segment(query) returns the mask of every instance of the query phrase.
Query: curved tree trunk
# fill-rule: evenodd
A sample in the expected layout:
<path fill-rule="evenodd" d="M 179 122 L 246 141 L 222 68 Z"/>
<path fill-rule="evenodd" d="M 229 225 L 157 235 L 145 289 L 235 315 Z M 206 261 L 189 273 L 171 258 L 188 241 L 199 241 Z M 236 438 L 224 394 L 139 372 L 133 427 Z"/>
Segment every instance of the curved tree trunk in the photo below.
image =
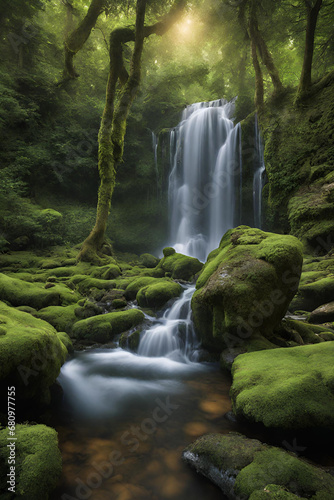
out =
<path fill-rule="evenodd" d="M 122 160 L 127 117 L 133 101 L 140 85 L 141 59 L 144 38 L 154 33 L 160 35 L 164 34 L 179 19 L 187 0 L 176 0 L 169 13 L 159 22 L 150 26 L 144 26 L 146 0 L 137 0 L 136 30 L 129 28 L 120 28 L 113 31 L 110 38 L 110 68 L 106 96 L 106 102 L 102 118 L 98 139 L 99 145 L 98 166 L 101 183 L 98 194 L 98 200 L 96 220 L 94 227 L 82 246 L 78 259 L 91 262 L 100 262 L 99 252 L 104 240 L 110 208 L 111 200 L 115 185 L 116 173 L 117 166 Z M 129 76 L 126 80 L 127 73 L 124 66 L 122 45 L 130 41 L 136 41 L 132 57 Z M 117 80 L 124 86 L 115 108 L 115 97 Z"/>
<path fill-rule="evenodd" d="M 105 8 L 106 0 L 92 0 L 91 4 L 86 15 L 79 24 L 76 29 L 68 34 L 65 40 L 65 64 L 63 76 L 64 79 L 68 78 L 73 79 L 78 77 L 79 75 L 76 71 L 73 64 L 73 59 L 76 54 L 82 47 L 89 37 L 91 32 L 94 27 L 99 16 Z"/>
<path fill-rule="evenodd" d="M 299 98 L 304 94 L 311 88 L 312 82 L 312 66 L 314 50 L 314 40 L 316 28 L 318 17 L 322 4 L 322 0 L 317 0 L 313 6 L 312 5 L 309 0 L 305 0 L 306 7 L 307 11 L 307 21 L 306 32 L 305 47 L 303 64 L 299 86 L 298 91 L 298 96 Z"/>

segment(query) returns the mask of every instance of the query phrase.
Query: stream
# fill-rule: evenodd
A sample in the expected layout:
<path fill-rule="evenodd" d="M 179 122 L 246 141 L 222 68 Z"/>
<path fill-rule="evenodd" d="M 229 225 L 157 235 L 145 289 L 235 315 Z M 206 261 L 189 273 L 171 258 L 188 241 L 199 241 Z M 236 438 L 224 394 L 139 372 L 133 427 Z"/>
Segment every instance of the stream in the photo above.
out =
<path fill-rule="evenodd" d="M 64 392 L 64 398 L 60 421 L 56 426 L 58 432 L 63 459 L 63 481 L 51 498 L 64 500 L 91 498 L 95 500 L 169 499 L 180 500 L 189 497 L 215 499 L 222 498 L 222 491 L 189 469 L 181 460 L 182 450 L 195 439 L 204 433 L 236 431 L 236 425 L 223 417 L 231 408 L 229 397 L 230 379 L 228 374 L 222 374 L 217 363 L 198 363 L 198 343 L 193 331 L 190 302 L 195 287 L 189 286 L 175 303 L 142 334 L 137 354 L 121 349 L 96 349 L 78 353 L 64 365 L 58 379 Z"/>

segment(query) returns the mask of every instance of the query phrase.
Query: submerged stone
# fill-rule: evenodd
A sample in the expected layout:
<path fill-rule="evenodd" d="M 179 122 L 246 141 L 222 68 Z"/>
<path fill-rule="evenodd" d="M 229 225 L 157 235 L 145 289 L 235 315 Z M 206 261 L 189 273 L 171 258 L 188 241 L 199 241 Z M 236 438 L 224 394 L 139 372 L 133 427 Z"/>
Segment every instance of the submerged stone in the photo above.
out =
<path fill-rule="evenodd" d="M 295 498 L 310 498 L 314 500 L 329 500 L 334 497 L 334 478 L 323 470 L 314 466 L 290 453 L 279 448 L 266 445 L 255 439 L 249 439 L 239 433 L 229 433 L 228 435 L 216 434 L 203 435 L 183 451 L 183 460 L 217 485 L 230 500 L 250 499 L 255 500 L 271 499 L 280 500 L 289 500 Z"/>

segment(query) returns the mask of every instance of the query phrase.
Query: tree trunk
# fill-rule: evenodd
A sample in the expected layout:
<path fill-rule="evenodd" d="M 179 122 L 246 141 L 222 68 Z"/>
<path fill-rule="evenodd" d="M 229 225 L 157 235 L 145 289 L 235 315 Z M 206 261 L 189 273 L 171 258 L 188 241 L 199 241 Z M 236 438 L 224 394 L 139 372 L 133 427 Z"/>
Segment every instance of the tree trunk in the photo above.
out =
<path fill-rule="evenodd" d="M 118 30 L 111 35 L 110 52 L 110 71 L 107 89 L 106 103 L 99 132 L 99 157 L 98 166 L 101 181 L 98 196 L 96 223 L 90 234 L 83 244 L 79 257 L 80 260 L 95 262 L 100 261 L 97 253 L 103 243 L 110 209 L 111 200 L 115 185 L 117 165 L 122 159 L 127 116 L 138 89 L 140 80 L 141 58 L 143 49 L 146 0 L 137 0 L 136 19 L 135 45 L 132 58 L 129 78 L 122 91 L 118 106 L 114 112 L 114 107 L 116 84 L 123 68 L 122 55 L 121 35 L 123 30 Z"/>
<path fill-rule="evenodd" d="M 97 215 L 94 227 L 82 246 L 78 259 L 91 262 L 101 262 L 98 252 L 103 245 L 112 196 L 115 184 L 117 166 L 122 160 L 127 117 L 133 101 L 139 88 L 141 67 L 141 59 L 144 38 L 154 33 L 160 35 L 164 34 L 178 19 L 186 3 L 186 0 L 176 0 L 169 13 L 159 22 L 150 26 L 144 26 L 146 0 L 137 0 L 136 30 L 129 28 L 120 28 L 113 31 L 110 37 L 110 68 L 106 96 L 106 102 L 101 122 L 98 140 L 99 144 L 98 167 L 101 181 L 98 196 Z M 123 52 L 122 45 L 130 41 L 135 41 L 135 45 L 130 66 L 130 73 L 128 79 L 123 83 L 126 78 L 123 60 Z M 115 109 L 115 98 L 117 81 L 123 84 L 122 91 Z"/>
<path fill-rule="evenodd" d="M 284 88 L 280 78 L 278 70 L 275 65 L 273 59 L 272 55 L 268 49 L 267 45 L 258 27 L 257 12 L 256 14 L 257 3 L 253 0 L 250 9 L 250 24 L 252 33 L 251 36 L 257 47 L 263 63 L 266 67 L 271 78 L 274 88 L 274 93 L 280 93 Z"/>
<path fill-rule="evenodd" d="M 257 47 L 255 41 L 251 39 L 251 49 L 253 65 L 255 73 L 255 107 L 259 110 L 263 106 L 264 100 L 264 93 L 263 76 L 259 61 L 257 55 Z"/>
<path fill-rule="evenodd" d="M 69 33 L 65 40 L 65 65 L 63 77 L 73 79 L 79 76 L 74 67 L 73 63 L 73 59 L 76 54 L 82 47 L 89 37 L 91 32 L 94 27 L 99 16 L 104 11 L 106 0 L 92 0 L 91 4 L 86 15 L 79 24 L 76 29 Z"/>
<path fill-rule="evenodd" d="M 316 28 L 318 17 L 322 4 L 322 0 L 316 0 L 315 5 L 314 3 L 313 7 L 309 0 L 305 0 L 306 7 L 307 11 L 307 21 L 306 32 L 305 47 L 303 64 L 299 86 L 298 91 L 298 96 L 300 97 L 309 90 L 312 84 L 312 66 L 314 50 L 314 40 Z"/>

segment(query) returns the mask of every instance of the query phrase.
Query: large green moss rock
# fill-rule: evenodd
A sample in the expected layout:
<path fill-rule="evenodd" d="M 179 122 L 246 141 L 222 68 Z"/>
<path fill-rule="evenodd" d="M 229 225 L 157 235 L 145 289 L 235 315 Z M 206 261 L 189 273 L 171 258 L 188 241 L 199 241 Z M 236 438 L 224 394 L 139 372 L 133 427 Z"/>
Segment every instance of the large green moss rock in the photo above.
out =
<path fill-rule="evenodd" d="M 63 341 L 66 334 L 57 335 L 56 331 L 50 324 L 27 313 L 19 311 L 0 302 L 0 324 L 2 333 L 0 337 L 0 385 L 5 386 L 15 385 L 17 396 L 24 400 L 33 398 L 47 402 L 49 398 L 49 388 L 55 381 L 66 358 L 68 351 Z"/>
<path fill-rule="evenodd" d="M 19 306 L 26 305 L 34 308 L 39 309 L 53 305 L 66 305 L 77 302 L 80 298 L 78 294 L 63 284 L 58 284 L 46 289 L 44 284 L 40 283 L 31 283 L 7 276 L 7 275 L 0 273 L 0 299 L 9 303 L 14 306 Z"/>
<path fill-rule="evenodd" d="M 157 282 L 140 289 L 137 294 L 136 298 L 139 305 L 144 308 L 149 308 L 158 309 L 162 307 L 171 299 L 179 296 L 182 292 L 182 287 L 177 283 L 173 281 L 165 281 L 157 280 Z"/>
<path fill-rule="evenodd" d="M 180 254 L 176 253 L 174 249 L 167 247 L 169 248 L 164 249 L 164 258 L 162 259 L 157 267 L 157 270 L 161 269 L 169 276 L 174 279 L 179 279 L 187 281 L 191 281 L 195 275 L 199 273 L 202 269 L 203 265 L 198 259 Z"/>
<path fill-rule="evenodd" d="M 267 427 L 272 427 L 288 429 L 303 429 L 316 427 L 334 430 L 334 372 L 333 368 L 334 342 L 324 342 L 319 344 L 288 348 L 283 348 L 245 354 L 238 356 L 232 365 L 233 384 L 231 390 L 233 409 L 236 415 L 247 419 L 253 422 L 261 422 Z"/>
<path fill-rule="evenodd" d="M 290 310 L 292 311 L 301 310 L 312 311 L 322 305 L 334 301 L 334 280 L 333 276 L 331 277 L 325 277 L 305 284 L 301 284 L 296 295 L 291 304 Z"/>
<path fill-rule="evenodd" d="M 72 327 L 75 322 L 79 320 L 75 312 L 78 308 L 78 304 L 73 304 L 65 307 L 59 306 L 50 306 L 39 310 L 36 314 L 37 317 L 46 321 L 52 325 L 58 332 L 65 332 L 69 333 L 72 331 Z"/>
<path fill-rule="evenodd" d="M 276 500 L 288 500 L 296 498 L 306 498 L 316 500 L 329 500 L 334 497 L 334 477 L 322 470 L 295 456 L 281 449 L 263 444 L 257 440 L 247 438 L 240 434 L 232 433 L 227 435 L 211 434 L 202 436 L 184 450 L 183 455 L 183 460 L 217 485 L 230 500 L 250 499 L 255 500 L 271 499 Z"/>
<path fill-rule="evenodd" d="M 78 321 L 73 327 L 71 337 L 78 339 L 84 339 L 94 341 L 94 342 L 105 343 L 113 339 L 117 335 L 122 333 L 140 324 L 144 320 L 144 316 L 143 312 L 137 309 L 130 309 L 128 310 L 109 313 L 96 316 L 84 320 Z"/>
<path fill-rule="evenodd" d="M 192 299 L 192 308 L 195 327 L 205 347 L 220 350 L 251 342 L 253 338 L 261 336 L 274 341 L 273 331 L 287 311 L 290 302 L 297 290 L 302 266 L 302 247 L 298 240 L 292 236 L 284 236 L 265 232 L 245 226 L 241 226 L 227 232 L 222 239 L 219 248 L 211 252 L 196 284 L 197 289 Z"/>
<path fill-rule="evenodd" d="M 7 484 L 9 469 L 6 465 L 9 453 L 8 429 L 4 429 L 0 431 L 0 484 L 1 498 L 4 500 L 10 500 L 15 498 L 27 500 L 48 500 L 50 493 L 54 490 L 61 475 L 62 469 L 62 463 L 61 456 L 58 446 L 58 441 L 57 432 L 53 429 L 44 425 L 16 425 L 15 434 L 16 439 L 15 443 L 16 461 L 15 468 L 16 482 L 15 493 L 8 491 L 9 484 Z"/>

